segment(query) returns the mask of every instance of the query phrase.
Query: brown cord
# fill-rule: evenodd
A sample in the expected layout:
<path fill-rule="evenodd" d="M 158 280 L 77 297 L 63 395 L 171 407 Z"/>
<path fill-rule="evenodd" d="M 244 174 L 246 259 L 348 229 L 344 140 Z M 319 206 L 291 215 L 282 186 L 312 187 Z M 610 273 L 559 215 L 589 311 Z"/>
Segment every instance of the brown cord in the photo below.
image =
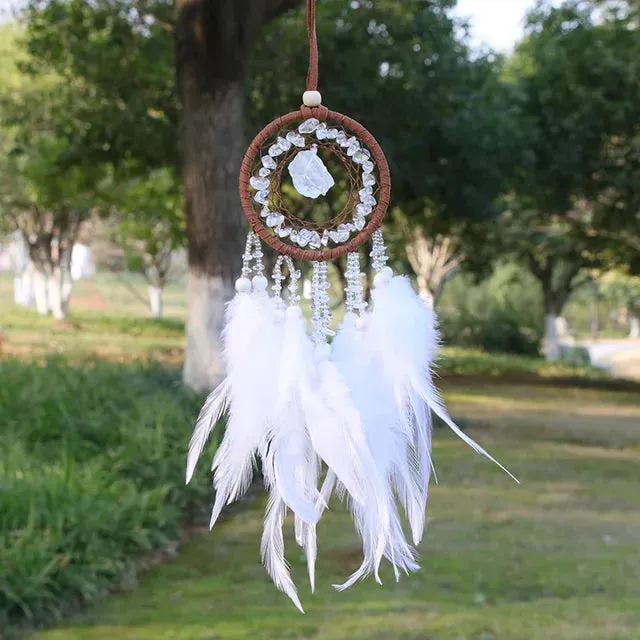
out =
<path fill-rule="evenodd" d="M 316 0 L 307 0 L 307 22 L 309 46 L 309 64 L 306 87 L 307 91 L 315 91 L 318 89 L 319 65 L 319 57 L 316 24 Z"/>
<path fill-rule="evenodd" d="M 243 161 L 240 173 L 240 196 L 244 211 L 255 233 L 268 245 L 280 254 L 299 260 L 312 261 L 326 261 L 335 260 L 355 251 L 363 244 L 369 240 L 372 235 L 380 226 L 390 203 L 391 183 L 389 168 L 383 152 L 373 135 L 356 121 L 342 114 L 328 110 L 324 107 L 312 108 L 304 107 L 297 111 L 279 117 L 264 128 L 251 143 Z M 285 243 L 264 224 L 254 205 L 250 188 L 250 180 L 264 144 L 289 125 L 303 121 L 312 116 L 322 121 L 330 121 L 339 125 L 357 137 L 370 151 L 377 167 L 379 187 L 377 195 L 378 202 L 365 227 L 347 243 L 331 249 L 308 250 Z M 305 222 L 300 221 L 305 228 Z"/>
<path fill-rule="evenodd" d="M 240 170 L 240 195 L 243 209 L 255 233 L 279 254 L 299 260 L 312 261 L 328 261 L 337 259 L 355 251 L 368 240 L 380 226 L 390 204 L 391 184 L 389 168 L 384 154 L 375 138 L 358 122 L 338 112 L 330 111 L 325 106 L 313 107 L 302 106 L 299 111 L 289 113 L 276 119 L 264 128 L 254 139 L 246 153 Z M 264 224 L 253 200 L 249 181 L 261 161 L 263 145 L 290 125 L 313 117 L 322 122 L 331 121 L 347 130 L 369 149 L 378 172 L 377 205 L 370 216 L 365 227 L 347 243 L 331 249 L 309 250 L 285 243 Z M 306 87 L 307 91 L 316 91 L 318 87 L 318 75 L 319 59 L 316 26 L 316 0 L 307 0 L 307 22 L 309 45 L 309 65 Z M 346 206 L 341 213 L 322 226 L 301 220 L 284 210 L 281 192 L 278 203 L 290 225 L 296 228 L 307 228 L 319 231 L 337 226 L 355 206 L 354 188 L 356 184 L 352 179 L 352 187 Z M 297 152 L 295 148 L 283 161 L 271 180 L 280 183 L 282 168 Z M 332 151 L 341 158 L 349 172 L 347 158 L 337 150 Z"/>

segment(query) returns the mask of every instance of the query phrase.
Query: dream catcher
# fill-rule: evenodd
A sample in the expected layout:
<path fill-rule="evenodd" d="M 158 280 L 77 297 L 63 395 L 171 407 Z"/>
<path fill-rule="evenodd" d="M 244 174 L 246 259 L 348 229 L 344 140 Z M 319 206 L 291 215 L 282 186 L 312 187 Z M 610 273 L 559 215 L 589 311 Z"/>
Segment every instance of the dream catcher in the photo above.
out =
<path fill-rule="evenodd" d="M 423 534 L 430 476 L 432 419 L 434 413 L 476 451 L 499 464 L 452 422 L 433 383 L 431 369 L 439 345 L 435 313 L 416 295 L 407 277 L 392 274 L 380 227 L 390 201 L 390 174 L 384 154 L 374 137 L 358 122 L 324 107 L 317 88 L 318 60 L 315 27 L 315 0 L 308 0 L 310 68 L 301 109 L 273 120 L 251 143 L 241 168 L 240 191 L 243 208 L 251 225 L 234 299 L 229 303 L 223 338 L 227 376 L 206 401 L 195 428 L 188 455 L 187 482 L 191 478 L 206 441 L 218 421 L 226 415 L 226 433 L 213 461 L 215 500 L 211 521 L 212 528 L 224 507 L 240 498 L 249 488 L 258 456 L 269 496 L 261 545 L 262 561 L 275 584 L 303 611 L 285 559 L 283 524 L 288 509 L 294 514 L 295 538 L 306 554 L 311 589 L 315 587 L 316 526 L 333 494 L 347 499 L 363 549 L 362 566 L 341 585 L 334 585 L 340 590 L 371 574 L 380 583 L 379 568 L 386 558 L 397 576 L 418 570 L 415 548 Z M 325 158 L 343 166 L 351 187 L 342 195 L 343 209 L 326 224 L 311 222 L 289 211 L 281 184 L 288 173 L 296 191 L 306 199 L 319 199 L 338 187 Z M 346 257 L 345 317 L 335 333 L 331 327 L 328 263 Z M 312 312 L 310 332 L 300 305 L 300 260 L 312 263 Z M 373 272 L 372 305 L 366 303 L 359 249 L 369 246 Z M 262 242 L 278 253 L 270 281 L 263 261 Z M 402 527 L 402 517 L 408 522 L 409 542 Z"/>

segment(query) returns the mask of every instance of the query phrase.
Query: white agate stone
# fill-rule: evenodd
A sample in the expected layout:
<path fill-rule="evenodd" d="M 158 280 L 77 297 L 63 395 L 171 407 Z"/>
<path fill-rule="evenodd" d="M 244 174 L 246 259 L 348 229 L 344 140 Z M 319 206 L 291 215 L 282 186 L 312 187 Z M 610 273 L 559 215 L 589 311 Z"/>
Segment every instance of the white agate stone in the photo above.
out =
<path fill-rule="evenodd" d="M 335 181 L 327 169 L 324 163 L 317 153 L 317 148 L 313 147 L 312 149 L 300 152 L 290 164 L 288 170 L 292 178 L 295 189 L 303 196 L 314 199 L 326 195 L 331 188 L 335 185 Z"/>

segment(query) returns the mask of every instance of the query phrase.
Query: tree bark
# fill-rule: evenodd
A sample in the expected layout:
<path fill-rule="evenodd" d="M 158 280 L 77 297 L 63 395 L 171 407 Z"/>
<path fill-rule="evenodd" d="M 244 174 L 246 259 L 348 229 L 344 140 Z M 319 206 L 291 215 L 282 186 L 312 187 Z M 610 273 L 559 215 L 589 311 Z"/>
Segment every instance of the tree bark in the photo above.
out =
<path fill-rule="evenodd" d="M 149 285 L 148 288 L 149 302 L 150 310 L 152 317 L 158 319 L 163 317 L 163 291 L 162 287 L 155 285 Z"/>
<path fill-rule="evenodd" d="M 24 271 L 14 276 L 14 300 L 16 304 L 25 307 L 31 307 L 34 302 L 33 279 L 33 270 L 30 264 Z"/>
<path fill-rule="evenodd" d="M 234 283 L 241 269 L 241 256 L 246 226 L 238 194 L 238 179 L 245 146 L 243 131 L 244 117 L 244 85 L 245 63 L 250 47 L 260 26 L 283 11 L 297 4 L 297 0 L 178 0 L 179 17 L 176 32 L 176 73 L 182 106 L 181 129 L 189 262 L 187 340 L 184 370 L 184 383 L 198 390 L 211 390 L 224 376 L 220 336 L 224 321 L 224 305 L 234 294 Z"/>
<path fill-rule="evenodd" d="M 545 354 L 548 361 L 557 361 L 561 358 L 560 346 L 557 333 L 557 322 L 558 316 L 553 313 L 547 313 L 545 316 Z"/>
<path fill-rule="evenodd" d="M 63 320 L 67 318 L 72 288 L 72 283 L 70 273 L 66 270 L 60 267 L 56 267 L 48 280 L 48 288 L 49 308 L 53 316 L 57 320 Z"/>
<path fill-rule="evenodd" d="M 41 268 L 35 267 L 33 276 L 34 296 L 36 307 L 38 314 L 43 316 L 48 315 L 50 310 L 49 303 L 49 277 L 45 269 Z"/>

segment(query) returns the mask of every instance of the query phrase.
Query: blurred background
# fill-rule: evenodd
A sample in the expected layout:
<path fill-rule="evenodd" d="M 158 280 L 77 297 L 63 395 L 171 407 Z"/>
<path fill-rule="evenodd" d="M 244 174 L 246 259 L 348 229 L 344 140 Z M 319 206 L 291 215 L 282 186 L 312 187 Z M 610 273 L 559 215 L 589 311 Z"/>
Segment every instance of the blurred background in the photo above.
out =
<path fill-rule="evenodd" d="M 302 617 L 272 585 L 259 563 L 264 498 L 259 486 L 210 535 L 205 529 L 211 497 L 209 472 L 203 463 L 192 486 L 183 487 L 186 448 L 203 396 L 220 374 L 217 330 L 237 276 L 246 228 L 236 189 L 239 165 L 249 140 L 270 120 L 299 106 L 307 64 L 306 17 L 302 0 L 3 0 L 0 24 L 0 638 L 31 637 L 41 640 L 164 639 L 469 640 L 640 639 L 640 56 L 640 7 L 636 0 L 318 0 L 323 103 L 362 122 L 378 138 L 390 161 L 395 194 L 385 228 L 394 267 L 412 275 L 420 295 L 438 311 L 445 345 L 437 369 L 446 399 L 457 421 L 522 480 L 518 486 L 441 429 L 434 439 L 434 460 L 440 483 L 432 489 L 419 573 L 396 584 L 388 571 L 382 587 L 369 580 L 340 595 L 331 588 L 360 564 L 360 546 L 345 508 L 337 503 L 320 524 L 318 592 L 312 597 L 304 583 L 304 561 L 289 527 L 285 543 L 308 615 Z M 341 317 L 343 264 L 332 270 L 334 314 Z"/>

